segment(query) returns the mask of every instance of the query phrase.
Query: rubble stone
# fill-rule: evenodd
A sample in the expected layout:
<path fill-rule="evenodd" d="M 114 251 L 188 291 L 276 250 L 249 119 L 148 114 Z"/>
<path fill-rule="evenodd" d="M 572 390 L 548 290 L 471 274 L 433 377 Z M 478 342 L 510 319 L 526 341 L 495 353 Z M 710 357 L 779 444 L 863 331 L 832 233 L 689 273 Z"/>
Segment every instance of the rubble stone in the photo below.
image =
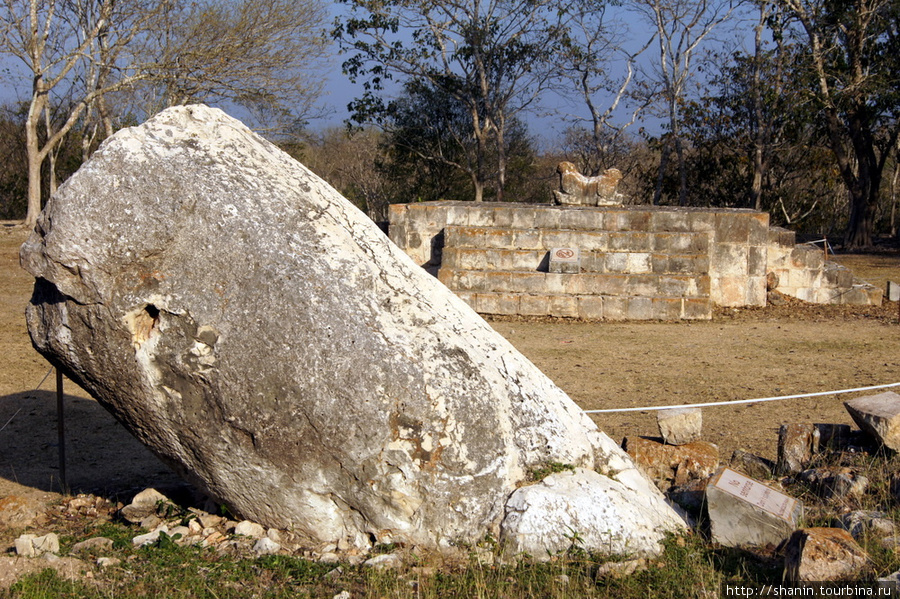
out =
<path fill-rule="evenodd" d="M 792 475 L 801 472 L 810 461 L 818 450 L 820 443 L 820 430 L 813 424 L 789 424 L 780 426 L 779 432 L 777 461 L 775 473 L 779 475 Z"/>
<path fill-rule="evenodd" d="M 718 447 L 711 443 L 698 441 L 683 445 L 667 445 L 657 440 L 644 437 L 630 436 L 625 438 L 623 445 L 625 449 L 639 467 L 663 492 L 675 486 L 684 485 L 693 480 L 707 478 L 715 472 L 719 465 Z"/>
<path fill-rule="evenodd" d="M 884 512 L 862 510 L 858 510 L 842 514 L 836 521 L 836 527 L 847 530 L 855 539 L 859 540 L 867 533 L 871 533 L 884 536 L 893 535 L 896 531 L 896 526 L 892 519 L 886 517 Z"/>
<path fill-rule="evenodd" d="M 839 499 L 847 497 L 861 497 L 867 490 L 869 483 L 869 479 L 849 468 L 825 467 L 803 470 L 797 478 L 806 483 L 816 494 L 825 499 Z"/>
<path fill-rule="evenodd" d="M 676 408 L 678 409 L 661 410 L 657 412 L 657 422 L 660 433 L 665 443 L 673 445 L 683 445 L 697 441 L 701 438 L 702 428 L 702 410 L 698 408 Z"/>
<path fill-rule="evenodd" d="M 844 402 L 844 406 L 859 427 L 870 434 L 886 447 L 895 451 L 900 450 L 900 395 L 891 391 L 858 398 Z"/>
<path fill-rule="evenodd" d="M 834 528 L 806 528 L 795 531 L 785 545 L 785 562 L 784 579 L 789 582 L 850 580 L 859 577 L 860 572 L 867 565 L 868 555 L 846 530 Z"/>

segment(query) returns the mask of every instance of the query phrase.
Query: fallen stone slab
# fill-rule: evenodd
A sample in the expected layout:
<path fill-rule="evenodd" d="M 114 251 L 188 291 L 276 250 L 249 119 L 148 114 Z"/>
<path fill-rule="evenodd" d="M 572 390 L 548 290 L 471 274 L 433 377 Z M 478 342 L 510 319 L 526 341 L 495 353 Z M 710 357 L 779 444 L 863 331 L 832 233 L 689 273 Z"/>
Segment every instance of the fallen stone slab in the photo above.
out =
<path fill-rule="evenodd" d="M 791 475 L 799 473 L 808 465 L 819 448 L 820 442 L 820 430 L 813 424 L 789 424 L 779 426 L 778 450 L 775 473 L 779 475 Z"/>
<path fill-rule="evenodd" d="M 715 472 L 719 465 L 718 447 L 711 443 L 699 441 L 683 445 L 668 445 L 658 440 L 645 437 L 630 436 L 625 438 L 623 445 L 627 452 L 646 475 L 664 491 L 676 486 L 684 485 L 693 480 L 707 478 Z"/>
<path fill-rule="evenodd" d="M 777 546 L 795 530 L 802 515 L 803 506 L 799 501 L 771 487 L 728 468 L 723 468 L 713 476 L 706 488 L 706 497 L 712 540 L 722 545 L 732 547 L 757 546 Z"/>
<path fill-rule="evenodd" d="M 784 548 L 785 556 L 784 579 L 787 582 L 858 580 L 868 561 L 868 555 L 846 530 L 834 528 L 806 528 L 795 531 L 789 539 Z"/>
<path fill-rule="evenodd" d="M 628 493 L 605 477 L 591 470 L 579 468 L 572 471 L 551 474 L 538 483 L 522 487 L 514 492 L 507 503 L 507 515 L 503 523 L 501 541 L 506 551 L 514 555 L 526 554 L 543 560 L 571 549 L 601 548 L 598 552 L 607 555 L 652 555 L 656 550 L 658 529 L 664 527 L 676 531 L 684 522 L 679 518 L 670 516 L 671 510 L 662 498 L 650 493 L 635 494 Z M 641 488 L 647 482 L 638 472 L 632 472 L 633 484 Z"/>
<path fill-rule="evenodd" d="M 891 391 L 878 394 L 857 398 L 843 403 L 855 423 L 862 429 L 874 437 L 879 443 L 894 451 L 900 450 L 900 395 Z"/>
<path fill-rule="evenodd" d="M 628 505 L 659 504 L 651 521 L 641 509 L 608 517 L 635 523 L 657 542 L 681 522 L 627 455 L 557 386 L 463 302 L 398 249 L 371 220 L 308 169 L 222 112 L 200 105 L 168 109 L 142 125 L 115 133 L 50 199 L 20 255 L 22 266 L 37 278 L 26 316 L 34 347 L 113 413 L 135 436 L 194 485 L 227 506 L 239 518 L 302 535 L 311 546 L 330 543 L 363 551 L 375 544 L 396 542 L 445 552 L 491 535 L 498 539 L 508 499 L 532 471 L 554 462 L 599 470 L 604 489 L 617 489 Z"/>
<path fill-rule="evenodd" d="M 683 445 L 700 440 L 702 432 L 702 410 L 698 408 L 678 408 L 674 409 L 662 410 L 657 411 L 657 422 L 660 434 L 666 444 Z"/>

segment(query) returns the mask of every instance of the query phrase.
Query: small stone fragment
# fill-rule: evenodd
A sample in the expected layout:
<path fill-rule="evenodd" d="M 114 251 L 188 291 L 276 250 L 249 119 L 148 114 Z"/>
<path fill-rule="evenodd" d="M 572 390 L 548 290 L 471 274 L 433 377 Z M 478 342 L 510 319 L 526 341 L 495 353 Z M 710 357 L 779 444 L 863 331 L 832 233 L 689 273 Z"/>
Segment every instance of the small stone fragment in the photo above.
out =
<path fill-rule="evenodd" d="M 280 544 L 267 537 L 262 537 L 253 545 L 253 552 L 259 555 L 268 555 L 277 553 L 281 548 Z"/>
<path fill-rule="evenodd" d="M 625 578 L 633 574 L 639 570 L 645 570 L 647 567 L 647 560 L 643 558 L 628 560 L 616 562 L 607 562 L 600 565 L 596 570 L 595 578 L 600 579 L 608 578 L 611 579 L 620 579 Z"/>
<path fill-rule="evenodd" d="M 730 465 L 737 468 L 752 478 L 761 479 L 767 479 L 772 477 L 776 465 L 771 461 L 738 448 L 733 452 Z"/>
<path fill-rule="evenodd" d="M 258 539 L 264 537 L 266 534 L 265 528 L 259 524 L 254 522 L 245 520 L 239 523 L 234 530 L 234 534 L 237 535 Z"/>
<path fill-rule="evenodd" d="M 860 497 L 866 492 L 869 482 L 868 478 L 855 472 L 851 468 L 821 467 L 802 471 L 797 478 L 806 483 L 816 494 L 825 499 L 838 499 L 850 496 Z"/>
<path fill-rule="evenodd" d="M 161 533 L 165 533 L 168 534 L 168 528 L 164 525 L 148 533 L 136 536 L 131 540 L 136 547 L 142 547 L 154 543 L 159 540 Z"/>
<path fill-rule="evenodd" d="M 836 521 L 836 527 L 847 530 L 855 539 L 859 540 L 864 534 L 869 532 L 881 535 L 893 535 L 895 532 L 895 523 L 889 518 L 887 518 L 884 512 L 872 511 L 858 510 L 841 515 Z"/>
<path fill-rule="evenodd" d="M 801 502 L 765 484 L 747 477 L 731 469 L 724 468 L 712 478 L 707 486 L 706 497 L 712 539 L 722 545 L 731 547 L 754 546 L 777 546 L 795 530 L 803 510 Z"/>
<path fill-rule="evenodd" d="M 661 410 L 657 412 L 657 422 L 660 433 L 665 443 L 673 445 L 683 445 L 697 441 L 701 438 L 702 428 L 702 410 L 698 408 L 676 408 L 678 409 Z"/>
<path fill-rule="evenodd" d="M 74 553 L 97 551 L 102 551 L 112 548 L 114 543 L 113 540 L 105 537 L 94 537 L 75 544 L 71 550 Z"/>
<path fill-rule="evenodd" d="M 624 439 L 623 447 L 639 467 L 663 492 L 675 486 L 685 485 L 692 480 L 707 478 L 713 474 L 719 466 L 718 447 L 711 443 L 698 441 L 684 445 L 667 445 L 654 439 L 643 437 L 629 436 Z"/>
<path fill-rule="evenodd" d="M 880 394 L 853 399 L 843 404 L 857 425 L 886 447 L 895 451 L 900 450 L 900 395 L 894 392 L 889 391 Z"/>
<path fill-rule="evenodd" d="M 121 559 L 117 558 L 105 557 L 99 557 L 96 562 L 99 567 L 103 569 L 116 566 L 121 563 Z"/>
<path fill-rule="evenodd" d="M 148 488 L 136 495 L 128 506 L 123 507 L 120 511 L 121 516 L 126 520 L 135 524 L 139 523 L 146 528 L 153 528 L 143 523 L 149 518 L 156 517 L 158 507 L 162 504 L 171 503 L 167 497 L 155 489 Z"/>
<path fill-rule="evenodd" d="M 395 554 L 382 554 L 373 557 L 363 562 L 363 566 L 378 569 L 397 569 L 401 567 L 403 562 L 399 555 Z"/>
<path fill-rule="evenodd" d="M 33 557 L 36 555 L 34 547 L 34 540 L 37 536 L 33 534 L 24 534 L 15 539 L 14 543 L 16 554 L 22 557 Z"/>
<path fill-rule="evenodd" d="M 790 424 L 781 426 L 779 430 L 778 449 L 778 454 L 775 473 L 779 475 L 791 475 L 799 473 L 812 459 L 820 444 L 820 431 L 814 424 Z"/>
<path fill-rule="evenodd" d="M 784 579 L 789 582 L 849 580 L 858 577 L 869 557 L 846 530 L 834 528 L 807 528 L 795 531 L 789 539 L 785 547 L 785 564 Z"/>

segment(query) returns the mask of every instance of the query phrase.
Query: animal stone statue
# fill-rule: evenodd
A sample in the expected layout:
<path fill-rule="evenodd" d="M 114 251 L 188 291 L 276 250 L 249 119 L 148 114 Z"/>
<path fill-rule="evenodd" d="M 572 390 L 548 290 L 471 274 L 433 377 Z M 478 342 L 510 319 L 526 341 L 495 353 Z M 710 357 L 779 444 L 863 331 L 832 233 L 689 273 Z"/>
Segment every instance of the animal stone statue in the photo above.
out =
<path fill-rule="evenodd" d="M 597 206 L 618 205 L 622 202 L 617 198 L 616 189 L 622 174 L 617 168 L 608 169 L 600 176 L 590 177 L 580 174 L 573 163 L 564 161 L 558 165 L 557 172 L 560 177 L 560 190 L 554 192 L 555 203 L 562 205 L 578 205 Z"/>
<path fill-rule="evenodd" d="M 222 112 L 201 105 L 168 109 L 142 125 L 115 133 L 51 198 L 20 254 L 22 265 L 37 279 L 26 317 L 34 347 L 91 394 L 151 450 L 199 488 L 225 504 L 235 515 L 303 535 L 310 545 L 366 549 L 377 543 L 397 542 L 443 552 L 491 536 L 510 539 L 511 547 L 528 549 L 528 541 L 557 543 L 571 517 L 559 501 L 524 501 L 515 495 L 533 471 L 554 461 L 596 471 L 612 495 L 589 520 L 603 538 L 593 550 L 617 553 L 655 553 L 665 532 L 684 524 L 632 462 L 565 394 L 466 305 L 395 247 L 373 222 L 308 169 Z M 558 531 L 533 531 L 526 525 L 558 510 Z M 508 510 L 515 515 L 515 528 L 504 525 Z"/>

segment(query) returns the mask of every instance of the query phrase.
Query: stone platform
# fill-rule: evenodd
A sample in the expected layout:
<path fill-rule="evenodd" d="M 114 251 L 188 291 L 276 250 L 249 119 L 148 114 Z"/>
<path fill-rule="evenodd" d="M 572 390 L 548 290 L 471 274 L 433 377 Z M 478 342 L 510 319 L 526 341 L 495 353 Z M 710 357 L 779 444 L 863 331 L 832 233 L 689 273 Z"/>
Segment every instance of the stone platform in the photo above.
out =
<path fill-rule="evenodd" d="M 768 273 L 773 272 L 786 293 L 822 303 L 872 303 L 875 292 L 855 286 L 845 273 L 835 276 L 822 274 L 835 269 L 816 262 L 816 248 L 794 245 L 793 232 L 769 227 L 769 214 L 747 210 L 628 206 L 592 207 L 504 203 L 430 202 L 391 205 L 389 233 L 393 241 L 481 314 L 538 315 L 614 320 L 647 320 L 710 319 L 714 306 L 740 307 L 766 305 Z"/>

